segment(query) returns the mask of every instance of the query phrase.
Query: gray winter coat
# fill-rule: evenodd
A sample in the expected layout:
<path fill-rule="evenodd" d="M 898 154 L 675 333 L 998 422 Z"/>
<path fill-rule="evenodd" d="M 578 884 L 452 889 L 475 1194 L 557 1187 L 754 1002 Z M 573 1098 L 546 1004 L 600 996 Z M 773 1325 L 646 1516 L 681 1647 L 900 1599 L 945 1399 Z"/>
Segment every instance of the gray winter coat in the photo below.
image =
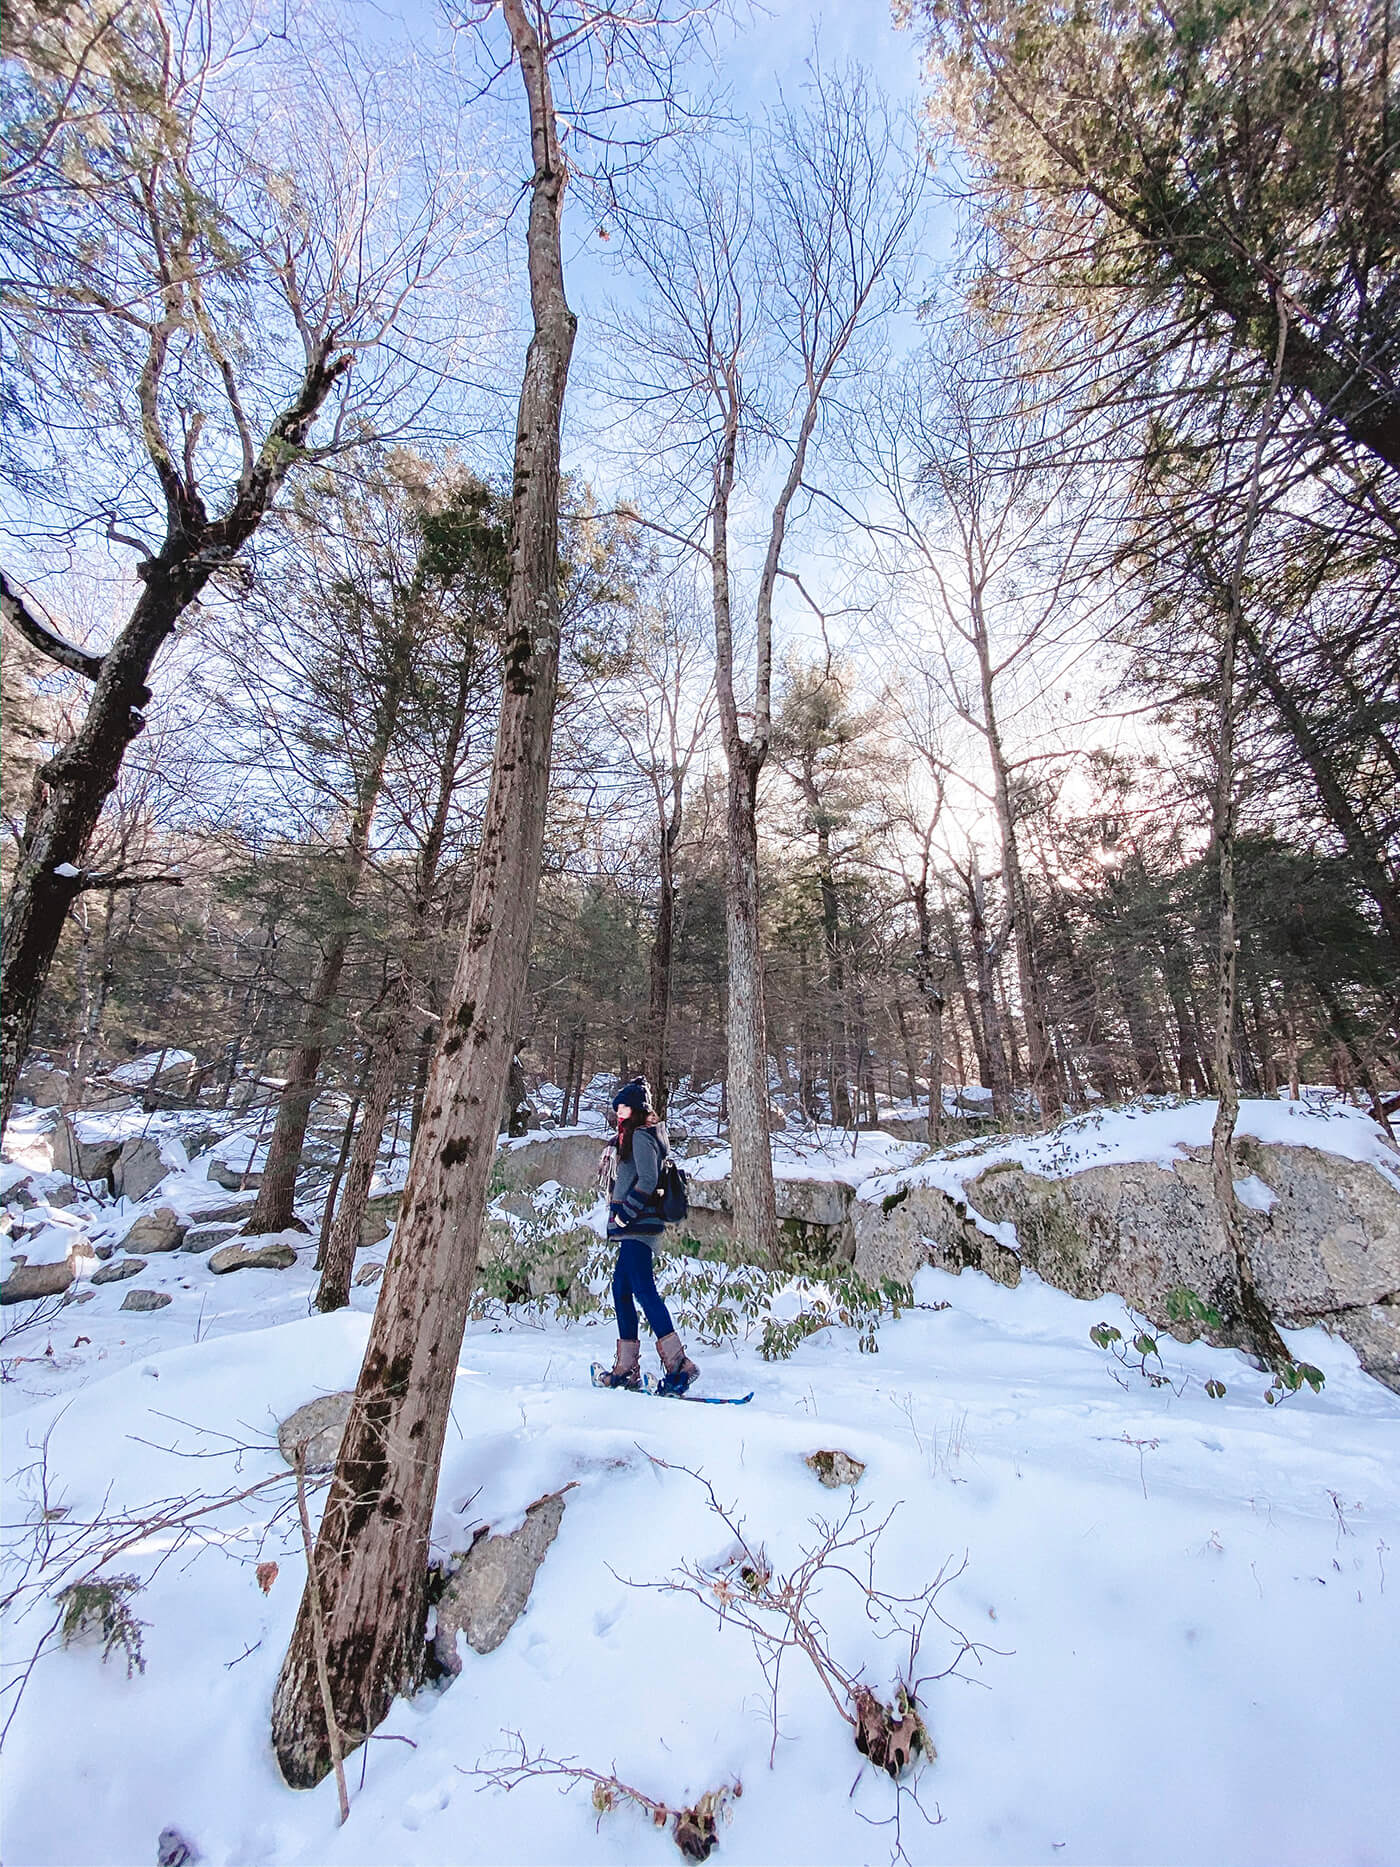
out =
<path fill-rule="evenodd" d="M 662 1129 L 657 1127 L 638 1127 L 633 1136 L 631 1160 L 617 1159 L 615 1182 L 610 1199 L 608 1235 L 615 1238 L 626 1236 L 648 1238 L 659 1236 L 666 1229 L 655 1198 L 661 1169 L 669 1151 Z"/>

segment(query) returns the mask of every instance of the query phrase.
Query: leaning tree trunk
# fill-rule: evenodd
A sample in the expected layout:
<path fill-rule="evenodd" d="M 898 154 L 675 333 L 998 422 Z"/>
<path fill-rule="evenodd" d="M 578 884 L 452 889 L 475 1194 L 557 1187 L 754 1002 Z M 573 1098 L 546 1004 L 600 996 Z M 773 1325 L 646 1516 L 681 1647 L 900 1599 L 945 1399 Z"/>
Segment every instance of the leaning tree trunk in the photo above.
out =
<path fill-rule="evenodd" d="M 387 996 L 388 1006 L 377 1018 L 362 1087 L 365 1103 L 338 1209 L 332 1214 L 329 1195 L 323 1226 L 325 1242 L 318 1264 L 322 1274 L 314 1305 L 325 1313 L 348 1304 L 354 1260 L 386 1119 L 410 1037 L 412 994 L 411 976 L 401 976 Z M 427 937 L 450 809 L 456 786 L 457 767 L 475 661 L 473 644 L 469 641 L 460 664 L 456 699 L 439 767 L 437 799 L 416 869 L 411 955 L 417 955 Z M 413 1134 L 416 1138 L 420 1099 L 415 1092 Z"/>
<path fill-rule="evenodd" d="M 490 792 L 463 943 L 433 1064 L 396 1234 L 317 1544 L 313 1571 L 274 1696 L 272 1736 L 284 1778 L 294 1786 L 312 1786 L 331 1768 L 330 1738 L 317 1681 L 318 1645 L 327 1670 L 335 1723 L 348 1744 L 360 1743 L 381 1722 L 396 1694 L 420 1683 L 427 1607 L 428 1543 L 449 1408 L 478 1257 L 501 1101 L 519 1022 L 541 858 L 559 658 L 558 519 L 560 420 L 576 322 L 564 294 L 559 222 L 565 181 L 544 54 L 522 0 L 503 0 L 503 11 L 520 64 L 529 106 L 534 164 L 527 247 L 534 329 L 526 360 L 516 436 L 509 599 L 504 637 L 505 680 Z"/>
<path fill-rule="evenodd" d="M 18 868 L 8 892 L 0 950 L 0 1073 L 4 1076 L 0 1123 L 9 1119 L 17 1078 L 29 1048 L 38 1006 L 69 909 L 85 882 L 80 866 L 105 801 L 114 789 L 125 751 L 145 725 L 143 709 L 152 699 L 146 681 L 158 651 L 172 633 L 181 614 L 208 580 L 209 570 L 162 562 L 165 552 L 151 566 L 131 619 L 101 662 L 84 721 L 76 736 L 41 767 L 34 786 L 35 803 L 24 824 Z"/>
<path fill-rule="evenodd" d="M 21 842 L 20 863 L 8 893 L 0 951 L 0 1126 L 7 1122 L 44 988 L 69 907 L 86 882 L 80 868 L 104 803 L 115 787 L 126 748 L 143 729 L 151 693 L 147 683 L 158 653 L 218 567 L 228 564 L 255 532 L 303 449 L 309 429 L 352 357 L 333 358 L 323 343 L 309 353 L 297 396 L 272 421 L 260 451 L 248 460 L 227 514 L 211 521 L 196 487 L 183 479 L 164 444 L 155 412 L 144 411 L 146 440 L 166 501 L 166 535 L 161 550 L 136 568 L 144 590 L 111 648 L 99 658 L 74 650 L 54 656 L 95 682 L 79 733 L 40 769 Z M 0 575 L 0 601 L 6 618 L 33 640 L 26 604 Z M 49 640 L 38 640 L 45 653 L 55 655 Z"/>

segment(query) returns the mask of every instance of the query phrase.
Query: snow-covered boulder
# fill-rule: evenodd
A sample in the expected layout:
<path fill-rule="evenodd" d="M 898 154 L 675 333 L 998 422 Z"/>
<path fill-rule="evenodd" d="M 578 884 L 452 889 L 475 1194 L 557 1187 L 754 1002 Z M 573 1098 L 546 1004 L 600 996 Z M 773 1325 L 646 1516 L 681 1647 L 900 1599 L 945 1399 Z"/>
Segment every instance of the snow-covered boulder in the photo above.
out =
<path fill-rule="evenodd" d="M 123 1311 L 146 1312 L 154 1312 L 170 1305 L 173 1299 L 169 1293 L 146 1289 L 137 1288 L 127 1293 L 120 1307 Z"/>
<path fill-rule="evenodd" d="M 184 1149 L 178 1141 L 147 1135 L 129 1139 L 123 1142 L 112 1170 L 113 1187 L 117 1195 L 139 1203 L 171 1172 L 182 1169 L 189 1164 Z"/>
<path fill-rule="evenodd" d="M 1165 1321 L 1167 1296 L 1175 1289 L 1190 1288 L 1227 1314 L 1233 1309 L 1237 1273 L 1214 1197 L 1209 1157 L 1196 1153 L 1168 1168 L 1151 1163 L 1105 1165 L 1060 1179 L 1045 1179 L 1013 1167 L 992 1169 L 969 1187 L 969 1197 L 985 1216 L 1015 1224 L 1022 1259 L 1041 1276 L 1073 1295 L 1089 1297 L 1111 1289 L 1155 1320 Z M 1247 1139 L 1237 1147 L 1237 1181 L 1247 1186 L 1240 1213 L 1259 1294 L 1277 1322 L 1291 1328 L 1321 1321 L 1350 1339 L 1349 1319 L 1365 1311 L 1364 1344 L 1354 1343 L 1372 1373 L 1400 1391 L 1400 1192 L 1375 1166 L 1302 1147 L 1267 1146 Z"/>
<path fill-rule="evenodd" d="M 179 1049 L 169 1048 L 147 1054 L 107 1071 L 107 1080 L 125 1093 L 143 1093 L 152 1089 L 182 1091 L 187 1088 L 195 1069 L 196 1059 L 192 1053 Z"/>
<path fill-rule="evenodd" d="M 138 1275 L 147 1268 L 147 1260 L 140 1257 L 119 1259 L 101 1266 L 93 1275 L 91 1281 L 96 1287 L 125 1280 Z"/>
<path fill-rule="evenodd" d="M 17 1100 L 30 1102 L 36 1108 L 55 1108 L 63 1106 L 67 1102 L 70 1088 L 70 1077 L 66 1071 L 41 1063 L 28 1065 L 20 1074 L 16 1086 Z"/>
<path fill-rule="evenodd" d="M 354 1396 L 354 1389 L 349 1389 L 319 1396 L 297 1409 L 279 1424 L 277 1434 L 279 1450 L 289 1466 L 295 1466 L 297 1447 L 303 1448 L 306 1471 L 313 1472 L 328 1470 L 334 1466 Z"/>
<path fill-rule="evenodd" d="M 1230 1317 L 1236 1306 L 1236 1270 L 1213 1194 L 1208 1144 L 1213 1103 L 1114 1111 L 1052 1130 L 930 1160 L 902 1175 L 885 1175 L 863 1185 L 853 1217 L 856 1268 L 865 1276 L 910 1278 L 925 1263 L 952 1270 L 973 1267 L 1014 1286 L 1023 1265 L 1074 1297 L 1091 1298 L 1111 1291 L 1163 1326 L 1172 1292 L 1188 1289 Z M 1351 1342 L 1367 1371 L 1400 1392 L 1400 1157 L 1360 1111 L 1260 1101 L 1243 1104 L 1235 1150 L 1237 1192 L 1255 1280 L 1270 1314 L 1285 1328 L 1321 1322 Z"/>
<path fill-rule="evenodd" d="M 98 1265 L 98 1260 L 85 1236 L 72 1241 L 63 1256 L 51 1258 L 46 1255 L 40 1261 L 31 1263 L 25 1254 L 17 1253 L 12 1257 L 10 1273 L 0 1285 L 0 1306 L 63 1294 L 78 1277 L 90 1277 Z M 34 1241 L 42 1252 L 46 1238 L 53 1236 L 52 1229 Z"/>
<path fill-rule="evenodd" d="M 216 1156 L 208 1162 L 207 1179 L 227 1191 L 257 1190 L 261 1184 L 261 1171 L 233 1166 L 225 1160 Z"/>
<path fill-rule="evenodd" d="M 52 1164 L 55 1171 L 93 1182 L 109 1180 L 124 1145 L 122 1137 L 86 1130 L 77 1119 L 60 1121 L 52 1132 Z"/>
<path fill-rule="evenodd" d="M 166 1253 L 179 1248 L 188 1231 L 188 1222 L 182 1220 L 172 1207 L 163 1206 L 141 1215 L 121 1240 L 121 1250 L 130 1253 Z"/>
<path fill-rule="evenodd" d="M 290 1245 L 274 1239 L 260 1246 L 245 1246 L 239 1243 L 230 1243 L 214 1250 L 208 1261 L 209 1270 L 216 1274 L 225 1274 L 244 1269 L 254 1268 L 287 1269 L 296 1264 L 296 1252 Z"/>

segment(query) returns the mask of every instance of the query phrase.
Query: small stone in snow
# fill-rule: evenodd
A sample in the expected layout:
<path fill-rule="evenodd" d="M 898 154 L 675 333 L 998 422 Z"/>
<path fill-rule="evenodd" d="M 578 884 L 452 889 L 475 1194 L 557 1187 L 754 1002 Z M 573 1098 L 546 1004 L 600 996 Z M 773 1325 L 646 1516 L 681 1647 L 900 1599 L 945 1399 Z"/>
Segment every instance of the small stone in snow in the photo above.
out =
<path fill-rule="evenodd" d="M 187 1867 L 191 1863 L 199 1861 L 201 1857 L 193 1844 L 174 1827 L 165 1827 L 158 1837 L 157 1867 Z"/>

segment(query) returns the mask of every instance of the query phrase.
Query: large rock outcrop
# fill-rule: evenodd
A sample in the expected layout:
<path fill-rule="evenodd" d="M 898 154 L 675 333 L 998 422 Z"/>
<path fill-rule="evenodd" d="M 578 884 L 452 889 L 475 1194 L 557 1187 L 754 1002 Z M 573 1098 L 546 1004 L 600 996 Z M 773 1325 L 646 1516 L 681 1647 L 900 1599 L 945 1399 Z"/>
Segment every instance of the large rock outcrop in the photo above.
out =
<path fill-rule="evenodd" d="M 1168 1295 L 1184 1286 L 1230 1317 L 1236 1305 L 1234 1264 L 1213 1197 L 1209 1158 L 1198 1149 L 1172 1166 L 1115 1162 L 1058 1178 L 1041 1177 L 1014 1163 L 999 1162 L 968 1183 L 962 1200 L 930 1187 L 897 1188 L 881 1202 L 859 1202 L 855 1213 L 856 1267 L 866 1275 L 910 1276 L 925 1262 L 956 1270 L 972 1265 L 1008 1284 L 1018 1282 L 1022 1264 L 1071 1295 L 1087 1298 L 1113 1291 L 1161 1326 L 1167 1322 Z M 1351 1343 L 1368 1372 L 1400 1392 L 1400 1193 L 1376 1167 L 1305 1147 L 1237 1141 L 1236 1172 L 1249 1200 L 1241 1207 L 1256 1283 L 1273 1317 L 1286 1328 L 1321 1322 Z M 1010 1250 L 989 1231 L 1013 1225 L 1020 1251 Z"/>

